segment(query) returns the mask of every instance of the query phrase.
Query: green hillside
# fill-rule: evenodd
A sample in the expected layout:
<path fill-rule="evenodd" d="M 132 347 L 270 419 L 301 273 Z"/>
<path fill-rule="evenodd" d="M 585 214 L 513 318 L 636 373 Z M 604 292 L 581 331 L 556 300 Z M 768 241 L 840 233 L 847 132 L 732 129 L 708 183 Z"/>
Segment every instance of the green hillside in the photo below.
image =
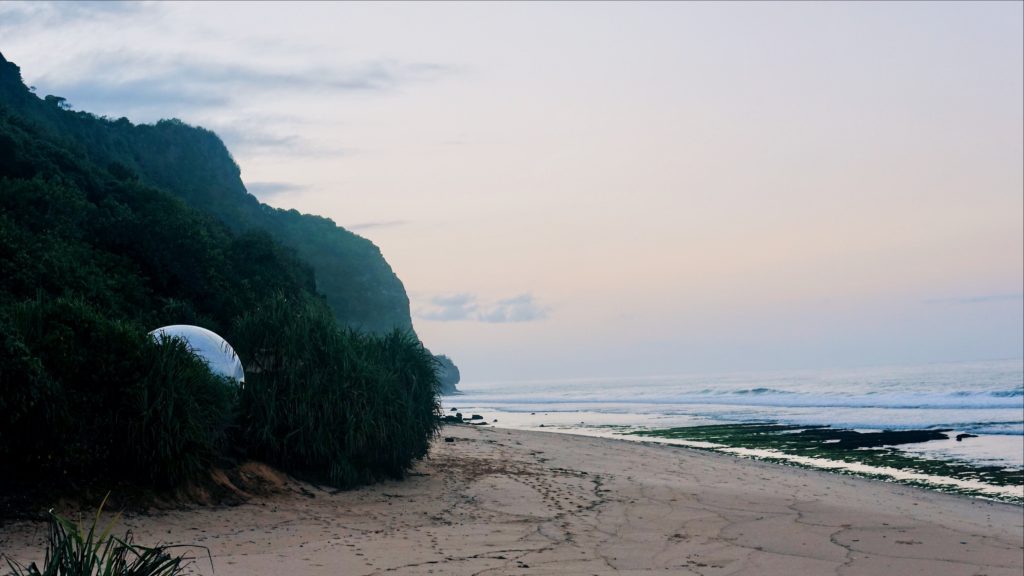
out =
<path fill-rule="evenodd" d="M 75 155 L 111 172 L 175 195 L 190 205 L 223 221 L 234 233 L 260 229 L 292 250 L 316 271 L 316 290 L 325 296 L 338 321 L 347 326 L 375 333 L 385 333 L 393 329 L 412 330 L 408 300 L 404 287 L 373 243 L 335 225 L 330 219 L 271 207 L 261 203 L 246 190 L 240 178 L 240 170 L 221 140 L 212 132 L 174 120 L 165 120 L 152 125 L 134 125 L 125 118 L 110 120 L 70 110 L 62 98 L 50 96 L 40 100 L 23 84 L 17 66 L 0 57 L 0 101 L 12 115 L 31 122 L 39 131 L 60 139 L 64 147 Z"/>
<path fill-rule="evenodd" d="M 220 461 L 257 457 L 295 473 L 341 486 L 400 476 L 425 452 L 437 428 L 439 386 L 436 361 L 410 331 L 407 302 L 401 284 L 371 243 L 334 226 L 329 220 L 266 208 L 244 192 L 229 154 L 213 133 L 172 121 L 141 127 L 67 110 L 59 98 L 38 98 L 23 85 L 18 67 L 0 57 L 0 413 L 1 499 L 35 488 L 103 490 L 122 483 L 166 488 L 201 479 Z M 146 335 L 152 328 L 177 323 L 196 324 L 218 332 L 233 344 L 247 370 L 244 388 L 221 380 L 179 342 L 159 345 Z M 320 265 L 336 270 L 330 282 L 322 282 Z M 303 249 L 321 256 L 306 261 Z M 278 239 L 293 238 L 296 249 Z M 323 287 L 336 286 L 332 298 Z"/>

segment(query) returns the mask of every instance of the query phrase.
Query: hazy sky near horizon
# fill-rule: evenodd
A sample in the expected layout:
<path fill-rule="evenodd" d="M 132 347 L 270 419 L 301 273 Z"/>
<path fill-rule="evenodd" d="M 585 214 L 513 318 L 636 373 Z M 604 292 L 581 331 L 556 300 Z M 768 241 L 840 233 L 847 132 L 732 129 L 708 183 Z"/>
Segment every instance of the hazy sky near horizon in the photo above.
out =
<path fill-rule="evenodd" d="M 557 3 L 61 4 L 0 2 L 0 50 L 42 94 L 64 95 L 75 108 L 143 123 L 171 116 L 215 130 L 226 142 L 250 191 L 269 204 L 323 215 L 377 243 L 407 289 L 418 334 L 433 351 L 454 357 L 467 381 L 872 365 L 1021 357 L 1024 337 L 1024 3 Z"/>

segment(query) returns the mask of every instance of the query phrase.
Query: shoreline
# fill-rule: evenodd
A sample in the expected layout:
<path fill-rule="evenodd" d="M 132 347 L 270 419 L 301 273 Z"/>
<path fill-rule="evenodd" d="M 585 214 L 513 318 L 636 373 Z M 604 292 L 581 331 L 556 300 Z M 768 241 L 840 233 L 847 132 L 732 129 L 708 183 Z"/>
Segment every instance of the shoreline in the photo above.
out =
<path fill-rule="evenodd" d="M 140 544 L 191 543 L 209 547 L 217 575 L 290 574 L 612 574 L 649 571 L 678 574 L 868 574 L 897 573 L 1019 575 L 1024 568 L 1024 530 L 1019 506 L 703 451 L 617 439 L 483 427 L 445 426 L 428 459 L 418 464 L 409 478 L 340 493 L 289 478 L 279 493 L 239 505 L 151 511 L 121 518 L 118 529 L 131 529 Z M 0 551 L 21 562 L 41 560 L 45 524 L 18 520 L 0 526 Z M 194 574 L 210 574 L 205 554 L 198 551 Z"/>
<path fill-rule="evenodd" d="M 863 451 L 849 450 L 839 455 L 822 449 L 829 445 L 806 442 L 791 449 L 779 449 L 735 437 L 743 428 L 758 426 L 786 427 L 791 433 L 807 429 L 819 429 L 838 434 L 847 433 L 873 435 L 884 430 L 856 430 L 822 424 L 802 426 L 753 421 L 732 423 L 687 416 L 662 417 L 650 415 L 568 411 L 508 412 L 482 407 L 465 408 L 466 416 L 477 413 L 482 415 L 481 421 L 502 429 L 540 431 L 583 436 L 647 442 L 686 447 L 748 458 L 921 487 L 943 492 L 1024 505 L 1024 485 L 1018 481 L 1024 468 L 1024 463 L 1006 462 L 1006 455 L 1020 459 L 1016 454 L 1024 450 L 1024 435 L 972 435 L 961 443 L 954 438 L 963 431 L 953 429 L 939 430 L 947 433 L 948 438 L 916 442 L 894 442 Z M 713 429 L 722 440 L 708 441 L 699 432 L 702 428 Z M 932 429 L 910 429 L 897 427 L 895 434 L 910 432 L 930 433 Z"/>
<path fill-rule="evenodd" d="M 1024 506 L 1024 486 L 999 486 L 976 481 L 918 473 L 910 470 L 823 458 L 802 456 L 776 450 L 735 447 L 696 440 L 687 440 L 635 433 L 619 434 L 612 432 L 602 434 L 599 430 L 562 427 L 548 427 L 544 430 L 524 429 L 524 430 L 618 440 L 656 445 L 672 446 L 727 455 L 742 459 L 766 462 L 818 471 L 916 487 L 937 492 Z"/>

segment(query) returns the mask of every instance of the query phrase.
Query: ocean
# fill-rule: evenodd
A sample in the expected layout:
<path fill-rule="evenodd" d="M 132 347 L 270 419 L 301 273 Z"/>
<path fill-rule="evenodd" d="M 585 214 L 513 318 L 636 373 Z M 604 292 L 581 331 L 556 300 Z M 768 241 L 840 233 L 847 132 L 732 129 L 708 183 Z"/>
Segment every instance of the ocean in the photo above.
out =
<path fill-rule="evenodd" d="M 933 466 L 922 476 L 960 476 L 974 482 L 986 482 L 986 476 L 945 471 L 949 464 L 1019 473 L 1008 481 L 1002 477 L 1002 493 L 1010 493 L 1010 500 L 1024 502 L 1024 489 L 1016 479 L 1024 468 L 1024 359 L 1004 360 L 855 369 L 667 376 L 635 378 L 600 378 L 491 382 L 466 382 L 459 385 L 460 394 L 443 398 L 445 413 L 459 412 L 494 426 L 659 441 L 687 444 L 670 438 L 687 438 L 686 431 L 662 434 L 660 430 L 714 425 L 771 424 L 786 425 L 787 432 L 820 426 L 868 433 L 886 430 L 947 430 L 948 438 L 886 446 L 887 452 L 944 465 L 938 473 Z M 738 441 L 717 446 L 727 451 L 815 465 L 775 450 L 750 452 Z M 866 475 L 900 478 L 891 466 L 882 468 L 875 459 L 859 458 L 870 465 Z M 877 456 L 877 450 L 848 453 L 842 457 L 851 463 L 860 454 Z M 818 458 L 823 468 L 835 468 L 827 456 Z M 929 479 L 912 476 L 912 483 L 929 485 Z M 845 468 L 863 470 L 854 462 Z"/>

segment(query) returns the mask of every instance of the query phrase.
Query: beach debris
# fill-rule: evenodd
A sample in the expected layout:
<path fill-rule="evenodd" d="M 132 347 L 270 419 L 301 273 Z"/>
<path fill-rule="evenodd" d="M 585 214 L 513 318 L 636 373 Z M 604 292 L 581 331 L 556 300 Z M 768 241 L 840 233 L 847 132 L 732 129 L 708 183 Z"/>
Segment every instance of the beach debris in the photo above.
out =
<path fill-rule="evenodd" d="M 963 439 L 968 438 L 974 438 L 978 436 L 973 434 L 967 433 L 960 433 L 962 434 L 957 434 L 955 438 L 957 442 L 961 442 Z"/>
<path fill-rule="evenodd" d="M 444 441 L 450 443 L 455 442 L 455 438 L 453 437 L 446 437 L 445 436 Z"/>

